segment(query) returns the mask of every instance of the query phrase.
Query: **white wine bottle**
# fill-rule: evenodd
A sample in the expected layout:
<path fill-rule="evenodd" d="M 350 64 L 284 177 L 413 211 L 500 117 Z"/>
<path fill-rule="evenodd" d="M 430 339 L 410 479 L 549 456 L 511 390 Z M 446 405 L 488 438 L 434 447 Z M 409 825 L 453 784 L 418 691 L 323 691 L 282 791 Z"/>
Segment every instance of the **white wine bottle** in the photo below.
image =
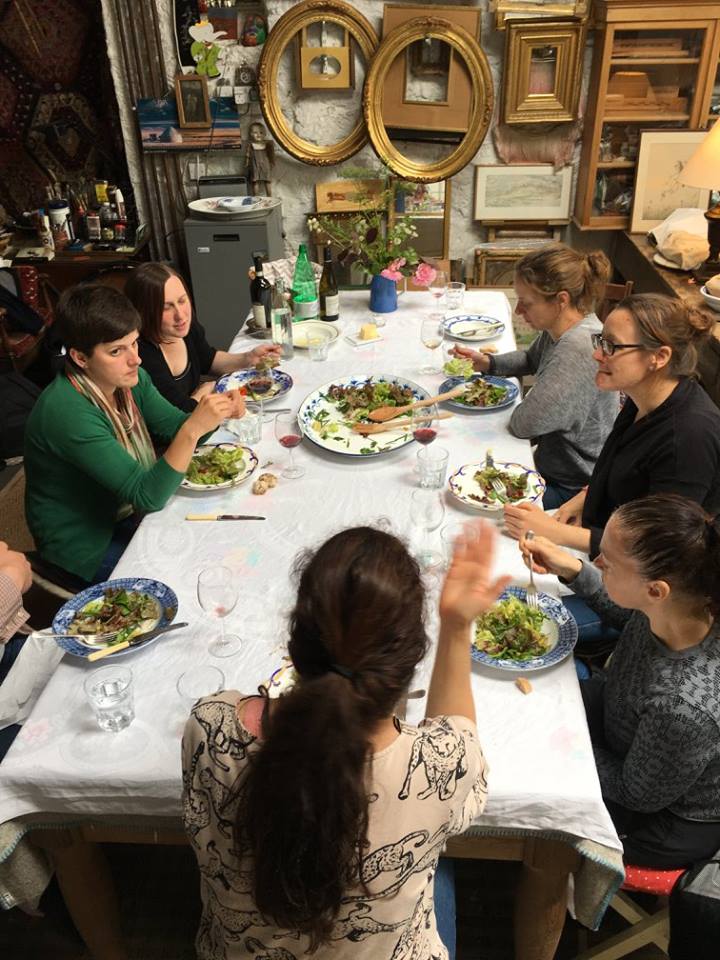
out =
<path fill-rule="evenodd" d="M 324 264 L 319 286 L 320 312 L 320 319 L 324 321 L 337 321 L 339 317 L 339 298 L 337 281 L 335 275 L 330 246 L 324 246 Z"/>

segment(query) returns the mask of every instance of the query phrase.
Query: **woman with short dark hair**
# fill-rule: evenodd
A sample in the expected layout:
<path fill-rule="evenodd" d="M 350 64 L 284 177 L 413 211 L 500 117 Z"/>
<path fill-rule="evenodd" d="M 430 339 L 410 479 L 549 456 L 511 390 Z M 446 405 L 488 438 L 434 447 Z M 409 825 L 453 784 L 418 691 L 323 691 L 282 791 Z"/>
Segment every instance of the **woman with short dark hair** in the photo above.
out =
<path fill-rule="evenodd" d="M 182 481 L 198 441 L 227 418 L 243 416 L 244 404 L 236 392 L 205 397 L 190 416 L 178 410 L 160 395 L 141 368 L 137 347 L 140 318 L 128 299 L 115 289 L 98 284 L 84 284 L 65 291 L 58 303 L 56 329 L 66 351 L 65 367 L 39 397 L 28 420 L 25 439 L 26 511 L 28 524 L 42 558 L 87 583 L 106 580 L 133 534 L 141 514 L 161 509 Z M 169 446 L 161 457 L 157 459 L 150 436 Z"/>
<path fill-rule="evenodd" d="M 214 390 L 215 378 L 243 369 L 252 368 L 265 357 L 280 357 L 280 348 L 273 344 L 261 344 L 245 353 L 232 353 L 215 349 L 207 341 L 203 327 L 194 316 L 190 296 L 182 276 L 167 263 L 151 262 L 137 267 L 130 276 L 124 291 L 141 317 L 140 357 L 155 386 L 164 397 L 180 409 L 191 412 L 202 397 Z M 242 318 L 238 316 L 237 325 L 241 325 Z M 203 377 L 213 378 L 202 382 Z"/>
<path fill-rule="evenodd" d="M 470 674 L 469 630 L 474 619 L 492 605 L 510 578 L 493 579 L 494 534 L 489 524 L 469 525 L 457 544 L 440 600 L 440 634 L 427 705 L 427 718 L 418 728 L 398 719 L 395 714 L 429 645 L 424 622 L 424 590 L 418 565 L 396 537 L 368 526 L 345 530 L 299 561 L 297 598 L 290 620 L 289 652 L 295 675 L 294 686 L 277 700 L 225 691 L 198 701 L 183 735 L 183 819 L 197 856 L 202 877 L 203 913 L 196 948 L 201 960 L 238 958 L 270 949 L 285 958 L 299 958 L 309 952 L 323 958 L 434 957 L 445 960 L 452 931 L 441 908 L 437 926 L 433 906 L 435 869 L 447 838 L 466 829 L 482 811 L 486 796 L 486 766 L 477 738 Z"/>

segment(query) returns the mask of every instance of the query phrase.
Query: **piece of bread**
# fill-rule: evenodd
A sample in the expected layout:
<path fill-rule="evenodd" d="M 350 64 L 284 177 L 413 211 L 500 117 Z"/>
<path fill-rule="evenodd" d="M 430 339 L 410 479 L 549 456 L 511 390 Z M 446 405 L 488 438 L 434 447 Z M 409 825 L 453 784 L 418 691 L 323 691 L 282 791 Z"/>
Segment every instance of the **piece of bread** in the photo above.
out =
<path fill-rule="evenodd" d="M 265 480 L 259 478 L 253 483 L 252 490 L 253 494 L 261 495 L 265 494 L 270 487 Z"/>
<path fill-rule="evenodd" d="M 720 274 L 717 274 L 707 281 L 705 285 L 707 291 L 711 296 L 720 297 Z"/>
<path fill-rule="evenodd" d="M 278 485 L 278 481 L 277 477 L 271 473 L 263 473 L 258 477 L 258 481 L 264 482 L 268 488 L 272 488 Z"/>
<path fill-rule="evenodd" d="M 514 682 L 517 688 L 525 695 L 526 695 L 532 692 L 532 686 L 529 680 L 523 677 L 517 677 Z"/>

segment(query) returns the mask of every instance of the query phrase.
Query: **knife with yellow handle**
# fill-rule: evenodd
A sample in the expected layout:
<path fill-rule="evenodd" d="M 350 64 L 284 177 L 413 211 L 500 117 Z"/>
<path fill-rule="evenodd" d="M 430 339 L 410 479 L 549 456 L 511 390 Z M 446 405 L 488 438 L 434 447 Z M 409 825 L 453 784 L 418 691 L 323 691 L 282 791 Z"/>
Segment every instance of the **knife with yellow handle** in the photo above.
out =
<path fill-rule="evenodd" d="M 189 626 L 187 622 L 181 622 L 163 626 L 155 629 L 149 632 L 143 633 L 117 644 L 111 644 L 90 654 L 87 658 L 90 661 L 97 661 L 109 655 L 139 643 L 144 643 L 160 635 Z"/>

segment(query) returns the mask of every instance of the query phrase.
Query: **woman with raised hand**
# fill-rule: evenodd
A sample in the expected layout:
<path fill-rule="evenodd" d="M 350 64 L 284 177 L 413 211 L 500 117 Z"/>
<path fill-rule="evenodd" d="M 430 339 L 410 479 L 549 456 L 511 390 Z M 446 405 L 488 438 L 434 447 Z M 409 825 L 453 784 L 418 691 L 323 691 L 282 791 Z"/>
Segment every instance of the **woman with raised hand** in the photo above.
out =
<path fill-rule="evenodd" d="M 624 393 L 627 398 L 603 447 L 586 490 L 563 505 L 553 518 L 531 504 L 505 507 L 505 521 L 508 531 L 518 539 L 529 527 L 557 543 L 596 555 L 605 525 L 616 507 L 651 493 L 677 493 L 696 501 L 712 514 L 720 508 L 720 412 L 694 378 L 698 351 L 715 323 L 706 313 L 689 308 L 680 300 L 654 293 L 626 297 L 607 317 L 602 334 L 593 337 L 596 385 L 607 394 Z"/>
<path fill-rule="evenodd" d="M 280 359 L 280 348 L 273 344 L 264 343 L 245 353 L 232 353 L 215 349 L 207 341 L 203 327 L 194 317 L 191 299 L 181 275 L 166 263 L 150 262 L 137 267 L 126 282 L 125 291 L 141 317 L 140 359 L 158 391 L 170 402 L 181 410 L 191 412 L 203 396 L 213 392 L 217 378 L 242 369 L 252 368 L 265 357 Z M 212 378 L 202 381 L 203 376 Z M 238 317 L 238 328 L 242 318 Z"/>
<path fill-rule="evenodd" d="M 141 367 L 138 349 L 140 318 L 129 300 L 118 290 L 98 284 L 81 284 L 64 292 L 57 307 L 56 331 L 66 350 L 65 367 L 39 397 L 28 420 L 25 434 L 26 512 L 28 524 L 41 558 L 75 577 L 78 587 L 107 579 L 137 527 L 141 514 L 162 509 L 183 479 L 198 441 L 228 418 L 242 417 L 245 403 L 236 391 L 208 396 L 188 415 L 165 401 Z M 151 437 L 168 447 L 160 458 L 156 456 Z"/>
<path fill-rule="evenodd" d="M 622 634 L 605 671 L 581 683 L 603 796 L 623 842 L 626 861 L 635 865 L 665 869 L 681 868 L 714 855 L 720 845 L 720 521 L 710 516 L 696 502 L 668 494 L 639 498 L 618 508 L 606 524 L 594 566 L 541 537 L 521 540 L 523 555 L 538 573 L 555 573 Z"/>
<path fill-rule="evenodd" d="M 470 675 L 470 631 L 473 620 L 493 604 L 510 578 L 493 578 L 494 533 L 489 525 L 477 524 L 458 541 L 440 600 L 440 634 L 427 704 L 427 719 L 416 728 L 395 716 L 428 645 L 423 616 L 425 598 L 419 568 L 402 543 L 392 535 L 366 526 L 345 530 L 299 561 L 297 598 L 290 620 L 289 652 L 296 676 L 295 685 L 277 700 L 227 691 L 198 701 L 186 726 L 183 742 L 183 815 L 202 873 L 203 914 L 196 948 L 201 960 L 223 956 L 230 960 L 271 947 L 287 960 L 299 960 L 310 950 L 319 958 L 447 957 L 455 936 L 446 896 L 438 897 L 438 884 L 447 883 L 447 860 L 435 875 L 446 838 L 463 831 L 483 811 L 486 795 L 485 762 L 477 738 Z"/>
<path fill-rule="evenodd" d="M 537 444 L 534 457 L 536 467 L 548 484 L 543 502 L 546 509 L 554 509 L 572 497 L 586 485 L 619 409 L 618 400 L 595 385 L 591 335 L 600 333 L 603 327 L 594 312 L 595 305 L 602 297 L 610 272 L 609 262 L 603 252 L 579 253 L 562 244 L 551 244 L 524 256 L 516 265 L 514 285 L 517 296 L 516 312 L 538 335 L 529 348 L 495 356 L 459 346 L 454 349 L 455 356 L 471 358 L 475 369 L 485 373 L 516 377 L 535 376 L 534 386 L 512 413 L 509 426 L 511 433 Z"/>

